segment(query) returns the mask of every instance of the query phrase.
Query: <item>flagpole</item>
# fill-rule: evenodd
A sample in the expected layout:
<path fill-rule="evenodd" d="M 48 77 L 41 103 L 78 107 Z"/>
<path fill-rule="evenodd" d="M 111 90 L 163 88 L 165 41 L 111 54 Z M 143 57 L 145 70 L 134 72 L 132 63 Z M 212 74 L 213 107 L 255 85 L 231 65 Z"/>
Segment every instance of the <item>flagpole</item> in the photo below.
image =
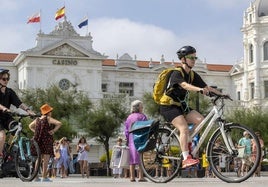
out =
<path fill-rule="evenodd" d="M 64 2 L 64 10 L 65 8 L 64 13 L 64 21 L 67 21 L 67 15 L 66 17 L 67 14 L 67 10 L 66 12 L 67 8 L 66 10 L 65 0 Z"/>
<path fill-rule="evenodd" d="M 88 30 L 88 25 L 87 23 L 86 36 L 89 35 Z M 88 12 L 86 15 L 86 19 L 88 20 Z"/>
<path fill-rule="evenodd" d="M 42 13 L 41 8 L 40 10 L 40 28 L 39 32 L 41 35 L 42 30 L 41 29 L 42 15 L 41 17 Z"/>

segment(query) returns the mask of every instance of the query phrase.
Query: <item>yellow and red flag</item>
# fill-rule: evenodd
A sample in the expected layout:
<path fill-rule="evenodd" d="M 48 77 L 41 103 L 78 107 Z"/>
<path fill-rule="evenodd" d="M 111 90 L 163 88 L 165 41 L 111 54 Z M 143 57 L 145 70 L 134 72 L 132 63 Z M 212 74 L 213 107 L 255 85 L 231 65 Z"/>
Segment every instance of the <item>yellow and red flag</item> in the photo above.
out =
<path fill-rule="evenodd" d="M 64 15 L 65 17 L 65 6 L 63 7 L 56 12 L 55 16 L 55 20 L 57 20 L 63 17 Z"/>

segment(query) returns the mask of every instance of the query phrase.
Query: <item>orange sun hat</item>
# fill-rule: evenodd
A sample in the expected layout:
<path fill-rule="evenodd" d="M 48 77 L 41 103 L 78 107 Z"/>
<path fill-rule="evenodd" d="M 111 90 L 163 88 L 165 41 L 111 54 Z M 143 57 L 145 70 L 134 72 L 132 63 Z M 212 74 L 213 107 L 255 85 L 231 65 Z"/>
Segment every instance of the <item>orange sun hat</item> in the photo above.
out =
<path fill-rule="evenodd" d="M 53 110 L 53 108 L 47 104 L 42 105 L 40 108 L 42 116 L 43 115 L 45 115 Z"/>

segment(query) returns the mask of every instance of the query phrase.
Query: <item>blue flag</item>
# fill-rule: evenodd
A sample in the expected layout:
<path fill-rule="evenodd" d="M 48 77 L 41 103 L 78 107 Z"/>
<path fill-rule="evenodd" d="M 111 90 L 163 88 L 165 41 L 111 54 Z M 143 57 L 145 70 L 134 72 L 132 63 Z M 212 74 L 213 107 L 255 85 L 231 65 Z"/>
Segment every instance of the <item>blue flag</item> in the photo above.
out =
<path fill-rule="evenodd" d="M 88 25 L 88 18 L 84 18 L 80 23 L 78 26 L 79 28 L 83 28 L 81 27 Z"/>

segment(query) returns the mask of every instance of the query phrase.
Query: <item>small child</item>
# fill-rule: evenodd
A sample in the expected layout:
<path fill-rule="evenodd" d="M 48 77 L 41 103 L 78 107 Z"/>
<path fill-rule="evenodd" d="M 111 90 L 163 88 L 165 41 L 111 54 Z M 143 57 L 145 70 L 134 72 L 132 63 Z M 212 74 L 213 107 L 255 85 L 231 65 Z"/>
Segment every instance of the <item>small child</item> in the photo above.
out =
<path fill-rule="evenodd" d="M 122 138 L 119 137 L 117 141 L 117 145 L 114 147 L 113 154 L 114 154 L 113 157 L 113 174 L 114 178 L 119 178 L 121 176 L 122 172 L 122 168 L 118 168 L 119 163 L 121 158 L 122 150 Z"/>

